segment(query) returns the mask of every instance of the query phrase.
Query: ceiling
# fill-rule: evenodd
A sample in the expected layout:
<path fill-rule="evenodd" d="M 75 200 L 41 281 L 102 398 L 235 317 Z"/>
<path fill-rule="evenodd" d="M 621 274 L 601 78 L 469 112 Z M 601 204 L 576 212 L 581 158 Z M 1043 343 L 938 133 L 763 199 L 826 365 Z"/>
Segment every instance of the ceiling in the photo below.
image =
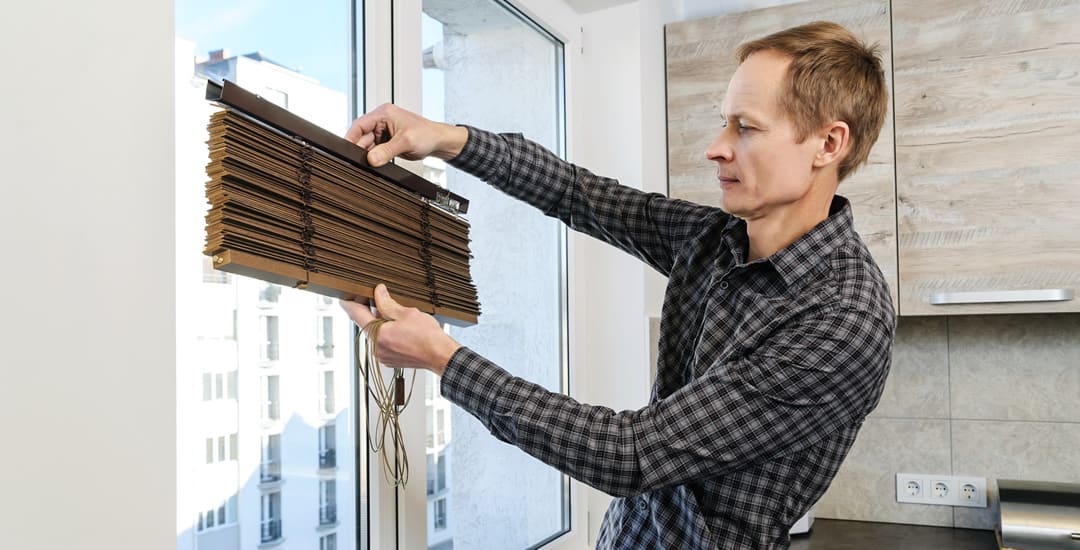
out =
<path fill-rule="evenodd" d="M 566 3 L 580 13 L 585 13 L 615 6 L 617 5 L 633 3 L 638 0 L 565 0 Z"/>

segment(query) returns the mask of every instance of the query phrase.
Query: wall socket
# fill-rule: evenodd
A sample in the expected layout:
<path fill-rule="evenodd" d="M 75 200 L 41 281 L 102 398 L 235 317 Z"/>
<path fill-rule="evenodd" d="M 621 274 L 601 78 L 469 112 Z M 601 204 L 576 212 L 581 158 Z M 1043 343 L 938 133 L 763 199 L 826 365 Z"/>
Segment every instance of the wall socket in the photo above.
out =
<path fill-rule="evenodd" d="M 985 508 L 987 504 L 986 499 L 986 478 L 928 474 L 917 474 L 897 473 L 896 478 L 896 501 L 902 503 L 908 503 Z"/>

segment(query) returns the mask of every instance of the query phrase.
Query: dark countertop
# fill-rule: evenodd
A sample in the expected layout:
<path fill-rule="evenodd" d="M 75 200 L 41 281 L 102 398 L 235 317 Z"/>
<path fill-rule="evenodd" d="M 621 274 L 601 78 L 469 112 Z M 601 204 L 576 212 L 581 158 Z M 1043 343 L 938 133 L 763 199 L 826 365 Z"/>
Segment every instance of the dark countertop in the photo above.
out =
<path fill-rule="evenodd" d="M 993 531 L 867 522 L 824 519 L 815 519 L 810 533 L 792 536 L 791 550 L 999 550 Z"/>

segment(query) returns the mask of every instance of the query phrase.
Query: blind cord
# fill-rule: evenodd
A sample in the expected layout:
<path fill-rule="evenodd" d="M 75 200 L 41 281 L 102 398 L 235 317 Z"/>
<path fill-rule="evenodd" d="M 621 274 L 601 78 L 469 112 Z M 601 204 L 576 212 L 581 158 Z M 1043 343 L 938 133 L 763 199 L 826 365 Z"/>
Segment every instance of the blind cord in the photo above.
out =
<path fill-rule="evenodd" d="M 374 437 L 370 431 L 370 425 L 366 427 L 368 431 L 368 445 L 372 452 L 380 455 L 385 477 L 394 487 L 405 485 L 408 481 L 409 467 L 404 441 L 399 422 L 399 416 L 411 400 L 412 393 L 416 379 L 416 372 L 414 368 L 409 389 L 406 395 L 403 370 L 399 368 L 393 369 L 393 376 L 388 383 L 384 378 L 380 366 L 377 348 L 378 335 L 381 327 L 391 319 L 375 319 L 358 331 L 356 338 L 357 361 L 363 366 L 360 370 L 364 385 L 376 404 L 377 414 Z M 361 350 L 360 339 L 366 333 L 366 338 L 363 343 L 364 356 L 360 356 Z M 389 434 L 391 441 L 388 447 L 386 439 Z M 388 455 L 392 447 L 393 459 Z"/>

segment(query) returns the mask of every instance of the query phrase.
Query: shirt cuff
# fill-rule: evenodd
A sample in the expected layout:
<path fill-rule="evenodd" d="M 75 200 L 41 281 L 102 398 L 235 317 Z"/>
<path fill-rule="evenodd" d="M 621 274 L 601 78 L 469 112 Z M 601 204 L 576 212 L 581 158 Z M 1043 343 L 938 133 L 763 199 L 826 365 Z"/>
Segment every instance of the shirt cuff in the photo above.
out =
<path fill-rule="evenodd" d="M 500 392 L 511 380 L 511 375 L 490 361 L 463 345 L 452 356 L 441 378 L 440 389 L 442 395 L 477 418 L 490 430 L 491 426 L 490 417 Z"/>
<path fill-rule="evenodd" d="M 453 158 L 447 161 L 450 165 L 458 168 L 484 181 L 489 181 L 496 178 L 500 171 L 507 169 L 508 147 L 498 134 L 465 125 L 460 125 L 468 130 L 468 138 L 460 153 Z"/>

